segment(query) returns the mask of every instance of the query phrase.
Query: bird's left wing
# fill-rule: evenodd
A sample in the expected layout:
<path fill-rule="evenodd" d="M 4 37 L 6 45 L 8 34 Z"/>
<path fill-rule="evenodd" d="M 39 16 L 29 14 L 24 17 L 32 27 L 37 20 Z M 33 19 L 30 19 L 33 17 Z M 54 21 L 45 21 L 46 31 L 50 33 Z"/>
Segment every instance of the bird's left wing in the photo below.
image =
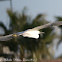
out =
<path fill-rule="evenodd" d="M 33 28 L 33 30 L 38 30 L 49 27 L 49 26 L 53 24 L 51 23 L 47 23 L 49 24 L 46 24 Z"/>
<path fill-rule="evenodd" d="M 48 23 L 43 25 L 33 28 L 33 30 L 38 30 L 49 27 L 50 26 L 57 26 L 62 25 L 62 21 L 56 21 L 58 22 Z"/>
<path fill-rule="evenodd" d="M 62 21 L 56 21 L 58 22 L 54 22 L 53 21 L 52 26 L 58 26 L 62 25 Z"/>

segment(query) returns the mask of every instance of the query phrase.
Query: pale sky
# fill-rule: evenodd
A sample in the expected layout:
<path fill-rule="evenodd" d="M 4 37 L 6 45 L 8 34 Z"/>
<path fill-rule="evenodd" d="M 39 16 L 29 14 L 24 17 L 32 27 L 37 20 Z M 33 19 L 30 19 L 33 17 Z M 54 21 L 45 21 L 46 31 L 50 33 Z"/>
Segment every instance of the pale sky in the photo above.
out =
<path fill-rule="evenodd" d="M 54 18 L 54 16 L 62 16 L 62 0 L 12 0 L 13 11 L 21 12 L 24 7 L 25 7 L 29 8 L 27 9 L 27 13 L 33 17 L 35 17 L 37 14 L 42 13 L 48 14 L 47 15 L 47 19 L 52 21 L 56 20 Z M 10 8 L 10 1 L 9 0 L 7 1 L 0 1 L 0 20 L 4 22 L 4 21 L 7 22 L 3 24 L 7 25 L 9 24 L 8 14 L 7 16 L 6 12 L 7 8 Z"/>
<path fill-rule="evenodd" d="M 27 7 L 27 13 L 33 17 L 34 18 L 37 14 L 42 13 L 40 14 L 44 13 L 47 14 L 47 20 L 55 21 L 54 15 L 55 16 L 62 16 L 62 0 L 12 0 L 13 11 L 16 11 L 21 13 L 22 9 L 25 7 Z M 0 21 L 4 22 L 4 23 L 7 27 L 8 29 L 9 24 L 9 20 L 8 16 L 6 12 L 7 8 L 10 8 L 10 1 L 9 0 L 7 1 L 0 1 Z M 62 50 L 60 50 L 61 52 L 62 52 Z M 59 49 L 60 49 L 60 48 L 59 47 Z M 62 54 L 62 53 L 61 53 L 61 54 Z"/>

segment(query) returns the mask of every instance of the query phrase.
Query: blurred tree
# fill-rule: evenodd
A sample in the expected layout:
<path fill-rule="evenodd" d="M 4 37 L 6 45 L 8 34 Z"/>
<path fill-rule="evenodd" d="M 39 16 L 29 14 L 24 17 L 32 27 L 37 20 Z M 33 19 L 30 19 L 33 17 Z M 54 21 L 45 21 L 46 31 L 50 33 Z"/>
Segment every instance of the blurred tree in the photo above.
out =
<path fill-rule="evenodd" d="M 45 34 L 43 34 L 43 37 L 41 34 L 39 39 L 34 39 L 25 37 L 25 38 L 22 36 L 21 35 L 18 39 L 16 38 L 15 38 L 11 40 L 9 41 L 11 42 L 6 42 L 6 46 L 7 44 L 13 52 L 14 50 L 15 54 L 18 50 L 18 46 L 20 45 L 20 57 L 23 61 L 23 58 L 30 58 L 37 59 L 37 62 L 38 62 L 42 59 L 51 59 L 52 57 L 52 56 L 48 50 L 47 45 L 51 43 L 55 37 L 55 34 L 51 32 L 54 30 L 50 27 L 48 28 L 46 28 L 42 30 L 39 30 L 45 32 Z M 23 12 L 20 14 L 16 13 L 18 12 L 13 12 L 9 10 L 7 10 L 7 12 L 10 18 L 10 28 L 11 28 L 9 32 L 9 34 L 12 33 L 21 31 L 35 27 L 41 25 L 48 23 L 48 21 L 46 21 L 46 20 L 43 15 L 44 14 L 38 14 L 35 18 L 34 20 L 33 18 L 33 22 L 31 24 L 27 23 L 27 20 L 30 19 L 29 21 L 30 21 L 32 20 L 28 17 L 30 16 L 28 16 Z M 36 62 L 35 60 L 34 62 Z"/>
<path fill-rule="evenodd" d="M 61 29 L 61 33 L 59 43 L 58 41 L 57 48 L 58 46 L 62 41 L 62 25 L 60 25 L 59 28 Z M 58 16 L 56 16 L 56 21 L 62 21 L 62 17 Z"/>

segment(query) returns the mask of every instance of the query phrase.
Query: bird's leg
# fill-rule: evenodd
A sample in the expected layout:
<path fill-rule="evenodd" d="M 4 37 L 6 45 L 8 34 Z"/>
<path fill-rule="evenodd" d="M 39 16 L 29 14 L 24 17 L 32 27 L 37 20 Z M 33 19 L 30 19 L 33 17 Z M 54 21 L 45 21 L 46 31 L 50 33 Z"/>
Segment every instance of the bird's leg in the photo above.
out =
<path fill-rule="evenodd" d="M 18 37 L 18 35 L 16 34 L 11 35 L 14 37 Z"/>

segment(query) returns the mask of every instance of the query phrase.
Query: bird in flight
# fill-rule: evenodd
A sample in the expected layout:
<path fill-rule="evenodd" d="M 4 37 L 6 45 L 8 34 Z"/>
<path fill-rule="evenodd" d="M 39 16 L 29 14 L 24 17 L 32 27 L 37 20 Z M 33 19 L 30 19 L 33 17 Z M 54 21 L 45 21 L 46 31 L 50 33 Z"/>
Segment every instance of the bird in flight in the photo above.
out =
<path fill-rule="evenodd" d="M 0 41 L 5 41 L 9 40 L 13 38 L 15 38 L 22 35 L 24 37 L 26 37 L 38 39 L 39 38 L 39 34 L 45 33 L 43 32 L 38 31 L 41 29 L 46 28 L 50 26 L 57 26 L 62 25 L 62 21 L 60 21 L 58 22 L 48 23 L 34 28 L 30 29 L 24 31 L 11 34 L 5 36 L 1 36 L 0 39 Z"/>

